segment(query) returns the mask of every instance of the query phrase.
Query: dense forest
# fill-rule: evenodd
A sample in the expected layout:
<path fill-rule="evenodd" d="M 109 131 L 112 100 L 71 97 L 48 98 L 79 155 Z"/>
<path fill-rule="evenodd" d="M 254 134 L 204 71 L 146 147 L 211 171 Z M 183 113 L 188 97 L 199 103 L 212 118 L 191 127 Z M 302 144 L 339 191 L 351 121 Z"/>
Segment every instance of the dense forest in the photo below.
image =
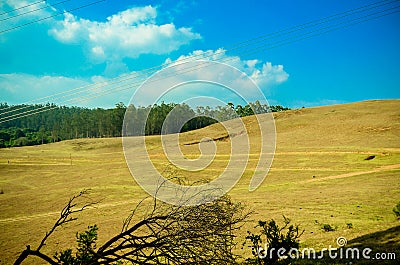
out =
<path fill-rule="evenodd" d="M 168 114 L 174 109 L 170 118 L 175 120 L 178 125 L 180 119 L 184 126 L 178 130 L 182 132 L 201 128 L 217 122 L 232 119 L 237 115 L 241 117 L 261 113 L 282 111 L 289 109 L 281 106 L 268 106 L 257 101 L 244 106 L 239 105 L 235 106 L 231 103 L 213 108 L 208 106 L 204 107 L 200 106 L 193 109 L 188 104 L 163 103 L 145 107 L 131 105 L 126 106 L 122 103 L 115 104 L 115 108 L 110 109 L 96 108 L 92 109 L 79 107 L 59 106 L 50 103 L 43 105 L 39 104 L 31 105 L 9 105 L 5 103 L 0 103 L 0 147 L 9 147 L 42 144 L 64 140 L 82 138 L 116 137 L 121 136 L 124 116 L 128 111 L 130 119 L 125 125 L 130 135 L 154 135 L 166 132 L 170 133 L 179 132 L 174 128 L 161 128 Z"/>

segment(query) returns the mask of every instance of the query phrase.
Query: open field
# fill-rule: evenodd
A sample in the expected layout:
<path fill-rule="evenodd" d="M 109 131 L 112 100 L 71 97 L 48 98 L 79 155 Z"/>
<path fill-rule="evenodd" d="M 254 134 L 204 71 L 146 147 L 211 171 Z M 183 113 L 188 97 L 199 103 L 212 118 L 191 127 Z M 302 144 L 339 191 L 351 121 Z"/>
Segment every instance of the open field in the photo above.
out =
<path fill-rule="evenodd" d="M 248 192 L 250 177 L 255 168 L 259 149 L 257 145 L 258 136 L 254 117 L 242 118 L 249 130 L 251 148 L 250 161 L 242 178 L 230 193 L 234 201 L 240 201 L 255 211 L 250 222 L 242 231 L 243 236 L 259 219 L 266 220 L 272 218 L 281 219 L 282 213 L 306 230 L 301 239 L 301 246 L 318 249 L 336 245 L 336 237 L 343 236 L 355 243 L 400 249 L 400 221 L 395 218 L 392 209 L 400 200 L 400 100 L 370 101 L 343 105 L 293 110 L 275 114 L 277 133 L 277 149 L 270 172 L 261 186 L 256 191 Z M 5 193 L 0 195 L 0 264 L 11 264 L 28 243 L 35 247 L 56 219 L 60 210 L 70 197 L 85 188 L 90 188 L 93 199 L 102 199 L 97 209 L 90 209 L 79 215 L 79 219 L 56 232 L 45 248 L 46 253 L 53 253 L 57 250 L 71 247 L 76 232 L 84 230 L 89 224 L 99 224 L 99 241 L 102 242 L 120 230 L 124 219 L 137 202 L 146 196 L 131 176 L 125 161 L 120 138 L 104 139 L 80 139 L 45 145 L 7 149 L 0 149 L 0 189 Z M 206 136 L 218 139 L 227 133 L 217 124 L 203 129 L 182 134 L 180 140 L 182 151 L 190 159 L 199 155 L 198 144 L 192 144 Z M 226 140 L 217 141 L 218 151 L 214 161 L 207 169 L 185 176 L 189 179 L 211 179 L 216 177 L 228 163 L 230 142 Z M 146 139 L 150 156 L 158 169 L 163 170 L 172 167 L 163 154 L 159 137 L 153 136 Z M 320 224 L 329 224 L 338 228 L 335 232 L 323 232 Z M 364 160 L 369 156 L 376 156 L 370 160 Z"/>

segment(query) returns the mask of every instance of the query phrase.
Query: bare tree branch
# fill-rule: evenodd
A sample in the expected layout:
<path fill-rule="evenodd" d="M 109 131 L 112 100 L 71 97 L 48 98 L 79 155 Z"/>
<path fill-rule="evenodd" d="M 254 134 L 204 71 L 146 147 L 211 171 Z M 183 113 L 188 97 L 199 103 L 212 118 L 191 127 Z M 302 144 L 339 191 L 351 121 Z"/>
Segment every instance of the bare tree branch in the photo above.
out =
<path fill-rule="evenodd" d="M 227 195 L 219 199 L 207 204 L 195 206 L 174 206 L 159 202 L 157 208 L 152 210 L 148 215 L 121 233 L 112 238 L 100 247 L 96 253 L 100 264 L 106 264 L 102 261 L 118 260 L 123 261 L 128 261 L 134 264 L 198 264 L 202 263 L 213 264 L 233 264 L 236 257 L 232 252 L 235 237 L 234 232 L 239 229 L 249 214 L 244 212 L 243 206 L 232 203 Z M 132 221 L 132 215 L 128 218 Z"/>
<path fill-rule="evenodd" d="M 77 200 L 84 198 L 88 200 L 87 196 L 91 190 L 85 189 L 78 194 L 71 197 L 65 207 L 60 211 L 60 217 L 56 221 L 52 228 L 46 233 L 36 250 L 32 250 L 29 245 L 27 247 L 20 255 L 13 265 L 21 264 L 28 256 L 36 256 L 43 259 L 50 264 L 58 264 L 53 259 L 46 255 L 41 252 L 40 251 L 45 244 L 46 240 L 54 233 L 57 228 L 69 222 L 76 220 L 77 218 L 71 215 L 76 213 L 81 212 L 88 208 L 100 203 L 92 201 L 84 203 L 82 206 L 78 206 Z"/>
<path fill-rule="evenodd" d="M 237 257 L 232 251 L 235 244 L 235 232 L 240 229 L 250 213 L 245 211 L 243 206 L 239 203 L 233 203 L 229 196 L 225 195 L 211 202 L 194 206 L 172 205 L 155 200 L 150 205 L 144 203 L 145 200 L 140 201 L 123 223 L 121 232 L 108 240 L 95 251 L 95 245 L 85 250 L 87 260 L 83 264 L 112 264 L 118 262 L 127 262 L 131 264 L 147 264 L 151 265 L 164 264 L 178 265 L 183 264 L 234 264 Z M 82 211 L 98 203 L 92 202 L 80 204 L 78 199 L 85 197 L 89 191 L 85 190 L 70 199 L 67 204 L 62 210 L 58 219 L 50 230 L 44 237 L 36 250 L 31 250 L 29 246 L 20 255 L 15 264 L 19 264 L 29 256 L 36 256 L 50 264 L 64 264 L 59 256 L 55 256 L 57 261 L 40 252 L 46 241 L 58 227 L 77 219 L 74 214 Z M 200 201 L 202 196 L 206 199 L 213 195 L 211 190 L 209 194 L 198 194 Z M 97 240 L 97 227 L 93 226 L 95 235 L 92 240 Z M 139 213 L 146 213 L 142 216 L 138 216 Z"/>

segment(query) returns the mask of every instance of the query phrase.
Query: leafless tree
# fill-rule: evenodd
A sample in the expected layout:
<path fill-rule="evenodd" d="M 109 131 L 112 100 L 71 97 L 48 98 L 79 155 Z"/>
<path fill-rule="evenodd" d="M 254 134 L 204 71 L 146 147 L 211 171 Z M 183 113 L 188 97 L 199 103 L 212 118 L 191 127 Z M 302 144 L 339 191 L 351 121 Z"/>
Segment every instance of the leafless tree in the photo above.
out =
<path fill-rule="evenodd" d="M 235 245 L 235 233 L 243 224 L 249 214 L 240 203 L 233 203 L 229 196 L 225 195 L 220 198 L 208 203 L 195 206 L 175 206 L 160 202 L 154 199 L 151 205 L 144 203 L 139 203 L 125 221 L 121 232 L 110 239 L 96 250 L 91 250 L 91 259 L 80 264 L 114 264 L 118 263 L 141 264 L 234 264 L 237 257 L 232 251 Z M 15 264 L 19 264 L 30 255 L 39 257 L 50 264 L 58 264 L 60 262 L 40 252 L 47 238 L 60 226 L 76 219 L 70 215 L 88 208 L 92 203 L 87 204 L 75 210 L 75 200 L 87 192 L 83 192 L 71 198 L 66 207 L 62 210 L 61 215 L 51 230 L 47 233 L 36 250 L 31 250 L 29 246 L 20 255 Z M 144 214 L 143 207 L 147 207 L 148 213 Z"/>
<path fill-rule="evenodd" d="M 71 222 L 77 219 L 74 215 L 76 213 L 81 212 L 88 208 L 95 206 L 98 202 L 91 201 L 87 196 L 90 190 L 83 190 L 78 194 L 71 197 L 65 207 L 60 211 L 60 217 L 56 221 L 52 228 L 47 232 L 36 249 L 31 249 L 30 245 L 27 245 L 25 250 L 23 251 L 15 262 L 14 265 L 20 264 L 29 256 L 36 256 L 46 261 L 50 264 L 58 264 L 52 258 L 41 252 L 42 247 L 46 245 L 45 244 L 46 240 L 54 233 L 56 229 L 62 226 L 67 223 Z M 80 199 L 85 199 L 85 202 L 81 205 Z"/>

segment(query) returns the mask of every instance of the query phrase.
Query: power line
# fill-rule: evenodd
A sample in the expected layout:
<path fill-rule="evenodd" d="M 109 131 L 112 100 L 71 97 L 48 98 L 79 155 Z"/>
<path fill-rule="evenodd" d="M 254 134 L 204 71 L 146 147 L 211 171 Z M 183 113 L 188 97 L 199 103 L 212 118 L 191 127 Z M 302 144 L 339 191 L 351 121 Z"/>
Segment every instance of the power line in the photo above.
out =
<path fill-rule="evenodd" d="M 15 11 L 26 8 L 31 6 L 36 5 L 40 3 L 46 2 L 45 0 L 41 0 L 41 1 L 34 2 L 30 4 L 25 5 L 18 8 L 13 9 L 2 13 L 0 13 L 0 15 L 2 15 L 14 12 Z"/>
<path fill-rule="evenodd" d="M 390 4 L 400 1 L 400 0 L 384 0 L 373 3 L 349 10 L 331 15 L 318 19 L 284 29 L 271 33 L 259 36 L 255 38 L 239 43 L 238 46 L 247 46 L 250 42 L 257 43 L 269 39 L 273 37 L 282 36 L 280 35 L 291 33 L 305 29 L 310 27 L 314 27 L 335 20 L 347 17 L 358 13 L 365 12 L 369 10 L 374 9 Z"/>
<path fill-rule="evenodd" d="M 29 101 L 21 104 L 24 105 L 17 108 L 13 108 L 12 105 L 2 110 L 13 109 L 5 112 L 0 113 L 2 115 L 19 110 L 25 109 L 31 107 L 26 104 L 32 104 L 40 100 L 47 100 L 35 104 L 45 103 L 53 97 L 63 95 L 52 100 L 62 99 L 72 95 L 81 94 L 85 92 L 99 89 L 108 85 L 112 85 L 135 79 L 142 77 L 144 78 L 162 68 L 167 67 L 176 62 L 172 62 L 170 63 L 164 63 L 160 65 L 152 67 L 133 73 L 126 74 L 122 76 L 117 77 L 104 81 L 93 84 L 84 85 L 70 90 L 61 92 L 34 100 Z M 216 53 L 206 56 L 207 52 L 187 57 L 184 61 L 199 59 L 204 59 L 210 57 Z M 69 95 L 64 95 L 70 92 L 74 92 Z M 63 102 L 64 103 L 71 101 L 71 99 Z M 9 116 L 9 117 L 17 115 L 16 114 Z M 3 118 L 0 118 L 0 122 Z M 88 88 L 85 90 L 81 89 Z"/>
<path fill-rule="evenodd" d="M 322 29 L 326 30 L 323 32 L 317 32 L 321 30 L 321 29 L 306 33 L 306 34 L 295 36 L 295 39 L 288 38 L 278 42 L 273 45 L 269 44 L 268 43 L 269 47 L 264 47 L 268 45 L 264 45 L 259 47 L 253 48 L 254 51 L 247 51 L 246 54 L 253 54 L 258 52 L 275 48 L 305 39 L 326 33 L 330 31 L 337 30 L 341 28 L 346 27 L 363 22 L 394 13 L 399 12 L 399 10 L 381 15 L 377 17 L 367 18 L 370 16 L 376 14 L 381 13 L 394 8 L 391 8 L 386 10 L 373 13 L 368 15 L 361 18 L 365 18 L 364 20 L 351 23 L 347 25 L 342 25 L 341 27 L 337 27 L 338 25 L 343 24 L 343 22 L 334 26 L 337 28 L 327 27 Z M 136 84 L 135 83 L 131 83 L 116 87 L 107 89 L 107 90 L 101 93 L 89 94 L 88 97 L 79 99 L 80 98 L 74 98 L 66 101 L 84 102 L 88 101 L 94 98 L 129 89 L 133 87 L 140 84 L 140 82 Z M 8 119 L 4 122 L 23 117 L 19 115 L 29 116 L 37 113 L 49 110 L 50 109 L 44 109 L 47 107 L 43 107 L 41 111 L 33 110 L 27 112 L 16 114 L 18 117 L 12 118 L 14 119 L 9 119 L 12 115 L 8 117 L 4 117 L 3 119 Z M 36 111 L 37 112 L 27 115 L 27 114 L 32 111 Z M 360 18 L 353 19 L 352 21 L 360 20 Z M 226 61 L 225 59 L 220 61 Z M 309 35 L 313 32 L 314 34 Z M 126 81 L 125 79 L 121 81 Z"/>
<path fill-rule="evenodd" d="M 352 9 L 308 22 L 275 32 L 268 34 L 262 35 L 258 37 L 235 44 L 227 47 L 227 51 L 233 51 L 262 42 L 271 39 L 286 35 L 308 28 L 313 27 L 327 23 L 331 21 L 343 18 L 354 14 L 367 11 L 371 9 L 375 9 L 379 7 L 399 1 L 400 0 L 383 0 Z M 121 77 L 117 77 L 100 83 L 86 85 L 63 92 L 41 98 L 40 99 L 32 100 L 22 104 L 28 104 L 35 101 L 43 99 L 49 99 L 55 96 L 79 90 L 88 87 L 87 92 L 94 89 L 90 87 L 99 85 L 103 83 L 100 87 L 103 87 L 110 83 L 116 82 L 120 83 L 123 78 L 127 77 L 126 81 L 127 80 L 135 79 L 138 73 L 137 72 L 132 74 L 128 74 Z M 141 70 L 139 74 L 142 73 L 146 73 L 151 74 L 160 69 L 169 66 L 168 62 L 164 64 Z M 202 59 L 206 57 L 205 54 L 198 54 L 185 58 L 190 60 L 199 58 Z M 86 91 L 79 91 L 71 94 L 71 95 L 84 93 Z M 224 53 L 226 51 L 223 51 L 212 54 L 216 55 Z M 15 108 L 13 111 L 3 112 L 3 115 L 10 112 L 16 112 Z M 69 96 L 68 95 L 64 95 L 59 98 L 60 99 L 64 98 Z M 21 109 L 26 108 L 24 107 L 19 107 Z M 98 87 L 93 88 L 95 89 L 100 88 Z M 56 98 L 52 100 L 58 100 Z"/>
<path fill-rule="evenodd" d="M 56 6 L 66 2 L 72 1 L 70 0 L 65 0 L 51 5 L 50 4 L 46 4 L 45 6 L 32 10 L 28 11 L 18 14 L 1 19 L 0 18 L 0 22 L 11 19 L 15 18 L 28 14 L 45 9 L 52 6 Z M 44 2 L 46 1 L 41 1 Z"/>
<path fill-rule="evenodd" d="M 92 2 L 88 4 L 84 5 L 74 8 L 64 11 L 45 17 L 38 19 L 22 24 L 9 28 L 5 30 L 0 31 L 0 35 L 1 34 L 14 30 L 39 22 L 55 17 L 62 14 L 68 13 L 84 8 L 106 1 L 107 0 L 97 0 L 99 1 Z"/>
<path fill-rule="evenodd" d="M 317 29 L 292 37 L 281 40 L 274 43 L 268 43 L 248 50 L 243 54 L 247 55 L 257 53 L 259 52 L 276 48 L 296 42 L 306 39 L 324 34 L 333 31 L 348 27 L 395 13 L 400 12 L 400 10 L 396 10 L 399 6 L 389 8 L 365 15 L 332 25 Z M 100 93 L 94 93 L 90 94 L 85 97 L 79 97 L 70 99 L 63 102 L 75 101 L 76 103 L 80 102 L 84 102 L 113 93 L 129 89 L 142 83 L 138 81 L 134 83 L 123 84 L 116 87 L 106 88 L 106 90 Z M 56 108 L 58 107 L 49 107 L 45 106 L 39 109 L 32 110 L 4 117 L 0 119 L 0 123 L 1 123 L 33 115 Z M 145 75 L 147 68 L 142 71 L 135 73 L 135 77 L 128 77 L 127 79 L 117 80 L 118 81 L 110 84 L 112 85 L 125 82 L 129 80 L 139 78 L 138 73 L 143 75 L 143 77 L 148 76 Z M 222 59 L 214 60 L 215 61 L 227 62 L 234 59 L 236 59 L 227 57 Z M 208 56 L 204 56 L 204 53 L 200 55 L 205 59 L 215 55 L 215 53 Z M 185 72 L 189 72 L 200 68 L 186 70 Z M 160 66 L 156 66 L 148 69 L 153 69 Z M 95 87 L 88 90 L 99 89 Z M 181 72 L 174 75 L 182 74 L 184 72 Z M 191 57 L 185 59 L 191 59 L 196 56 Z"/>
<path fill-rule="evenodd" d="M 377 16 L 368 18 L 367 15 L 363 17 L 367 19 L 359 20 L 360 18 L 355 19 L 352 23 L 346 25 L 342 25 L 339 27 L 334 27 L 330 28 L 328 27 L 324 28 L 324 31 L 319 32 L 315 31 L 304 34 L 306 36 L 297 36 L 297 38 L 293 39 L 288 38 L 283 41 L 278 42 L 266 48 L 267 44 L 260 47 L 257 47 L 251 51 L 245 53 L 240 55 L 247 55 L 259 53 L 259 52 L 274 49 L 303 40 L 311 38 L 334 31 L 335 31 L 352 26 L 375 19 L 396 13 L 400 12 L 400 8 L 399 10 L 394 11 Z M 129 84 L 129 87 L 118 87 L 121 89 L 109 91 L 105 94 L 94 95 L 90 95 L 85 99 L 78 101 L 79 103 L 88 101 L 92 99 L 96 98 L 113 93 L 122 91 L 127 90 L 131 88 L 142 83 L 138 83 L 133 85 Z M 159 81 L 165 78 L 173 77 L 178 75 L 200 69 L 204 67 L 196 67 L 191 70 L 182 71 L 177 74 L 172 75 L 157 79 L 153 81 Z M 210 60 L 216 62 L 221 62 L 225 63 L 237 59 L 228 57 L 220 60 Z M 398 6 L 393 8 L 387 9 L 390 10 L 400 7 Z M 384 11 L 380 11 L 373 14 L 378 14 Z M 204 63 L 205 67 L 208 64 Z"/>
<path fill-rule="evenodd" d="M 353 19 L 352 20 L 339 23 L 333 26 L 329 26 L 308 32 L 304 34 L 298 36 L 292 40 L 292 38 L 285 39 L 279 42 L 276 47 L 279 47 L 306 39 L 307 39 L 331 32 L 346 28 L 365 22 L 369 21 L 386 16 L 400 12 L 400 6 L 395 6 L 397 7 L 392 7 L 385 10 L 376 12 L 371 14 Z M 259 49 L 263 50 L 263 48 L 269 44 L 265 44 L 267 45 L 258 46 L 255 50 Z M 384 13 L 387 11 L 393 11 L 391 12 Z M 371 17 L 371 15 L 379 15 L 375 16 Z"/>

